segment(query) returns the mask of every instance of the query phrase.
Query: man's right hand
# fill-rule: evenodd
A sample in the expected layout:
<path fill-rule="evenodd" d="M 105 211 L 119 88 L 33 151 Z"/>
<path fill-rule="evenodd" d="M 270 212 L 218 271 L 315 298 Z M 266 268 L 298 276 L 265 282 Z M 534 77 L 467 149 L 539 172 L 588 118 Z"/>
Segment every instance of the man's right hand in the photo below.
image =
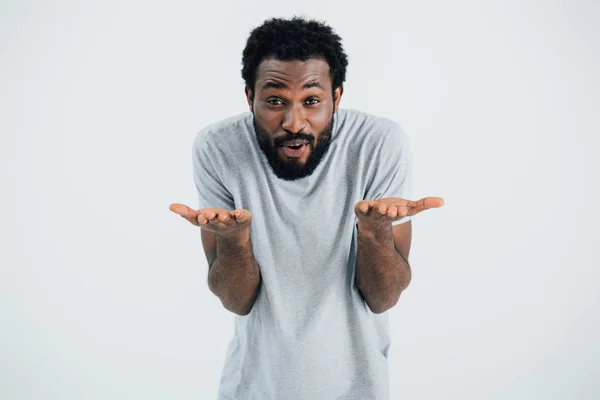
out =
<path fill-rule="evenodd" d="M 194 210 L 187 206 L 179 203 L 175 203 L 170 205 L 169 209 L 187 220 L 194 225 L 199 226 L 203 229 L 213 232 L 223 237 L 233 237 L 239 235 L 239 233 L 248 228 L 252 219 L 252 215 L 248 210 L 242 209 L 238 209 L 233 211 L 229 211 L 221 208 L 206 208 L 198 210 Z"/>

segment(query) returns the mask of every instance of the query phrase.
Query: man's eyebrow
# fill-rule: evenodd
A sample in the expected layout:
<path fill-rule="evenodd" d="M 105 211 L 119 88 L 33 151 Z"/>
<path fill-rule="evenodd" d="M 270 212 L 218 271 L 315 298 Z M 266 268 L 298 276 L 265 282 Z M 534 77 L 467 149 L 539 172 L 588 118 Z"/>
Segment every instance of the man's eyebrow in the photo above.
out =
<path fill-rule="evenodd" d="M 289 89 L 289 88 L 286 84 L 278 82 L 268 81 L 270 82 L 266 82 L 262 87 L 262 90 L 266 90 L 271 88 L 276 89 Z M 315 87 L 320 89 L 324 89 L 323 88 L 318 81 L 314 81 L 305 84 L 301 87 L 304 89 L 309 89 Z"/>
<path fill-rule="evenodd" d="M 268 82 L 266 82 L 262 87 L 263 90 L 270 89 L 270 88 L 279 89 L 288 89 L 288 86 L 283 83 L 282 83 L 270 81 Z"/>
<path fill-rule="evenodd" d="M 318 88 L 323 89 L 319 82 L 317 81 L 312 81 L 314 82 L 307 83 L 303 85 L 303 89 L 309 89 L 314 87 Z"/>

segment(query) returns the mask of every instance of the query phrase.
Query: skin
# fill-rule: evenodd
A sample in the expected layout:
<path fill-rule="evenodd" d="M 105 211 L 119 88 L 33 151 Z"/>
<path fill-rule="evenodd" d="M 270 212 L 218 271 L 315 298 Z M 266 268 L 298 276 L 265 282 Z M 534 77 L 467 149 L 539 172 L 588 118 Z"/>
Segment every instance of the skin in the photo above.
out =
<path fill-rule="evenodd" d="M 170 210 L 187 220 L 192 224 L 201 228 L 201 238 L 209 266 L 208 283 L 209 289 L 219 298 L 226 309 L 238 315 L 247 315 L 251 310 L 257 296 L 261 281 L 260 268 L 252 253 L 252 244 L 248 228 L 252 220 L 252 214 L 247 210 L 240 209 L 231 211 L 220 208 L 208 208 L 196 210 L 182 204 L 175 203 L 170 206 Z"/>
<path fill-rule="evenodd" d="M 358 219 L 358 241 L 356 272 L 356 284 L 371 311 L 378 314 L 386 311 L 396 305 L 403 290 L 409 285 L 411 278 L 411 269 L 408 262 L 412 233 L 411 221 L 394 226 L 390 224 L 406 216 L 413 216 L 419 213 L 432 208 L 438 208 L 444 205 L 444 199 L 437 197 L 426 197 L 417 201 L 413 201 L 401 198 L 384 198 L 376 200 L 366 200 L 360 201 L 353 207 Z"/>
<path fill-rule="evenodd" d="M 343 86 L 333 89 L 328 64 L 320 59 L 285 61 L 266 59 L 259 65 L 254 90 L 246 86 L 245 92 L 249 107 L 253 113 L 257 139 L 274 172 L 282 179 L 294 180 L 310 175 L 326 153 L 330 137 L 330 128 L 343 93 Z M 413 216 L 428 209 L 441 207 L 445 202 L 440 197 L 428 197 L 415 201 L 399 198 L 388 198 L 373 200 L 363 200 L 355 204 L 354 211 L 358 218 L 358 249 L 356 271 L 356 283 L 366 302 L 374 313 L 384 312 L 396 304 L 400 295 L 410 281 L 410 267 L 407 261 L 412 237 L 411 221 L 395 226 L 390 223 L 405 216 Z M 169 209 L 200 228 L 202 241 L 209 266 L 209 287 L 219 297 L 226 309 L 245 316 L 251 311 L 260 286 L 260 267 L 253 256 L 249 230 L 253 215 L 245 209 L 230 210 L 211 208 L 195 210 L 183 204 L 173 203 Z M 310 143 L 301 158 L 287 158 L 279 147 L 282 143 L 297 138 L 308 139 Z"/>
<path fill-rule="evenodd" d="M 329 147 L 334 114 L 338 109 L 343 92 L 343 85 L 333 90 L 328 63 L 321 59 L 283 61 L 272 59 L 266 59 L 258 67 L 254 93 L 247 85 L 245 92 L 250 111 L 253 113 L 255 129 L 259 144 L 274 172 L 279 178 L 290 180 L 300 179 L 311 174 L 324 156 Z M 304 139 L 309 141 L 308 147 L 300 158 L 288 158 L 281 147 L 284 142 L 295 139 Z"/>

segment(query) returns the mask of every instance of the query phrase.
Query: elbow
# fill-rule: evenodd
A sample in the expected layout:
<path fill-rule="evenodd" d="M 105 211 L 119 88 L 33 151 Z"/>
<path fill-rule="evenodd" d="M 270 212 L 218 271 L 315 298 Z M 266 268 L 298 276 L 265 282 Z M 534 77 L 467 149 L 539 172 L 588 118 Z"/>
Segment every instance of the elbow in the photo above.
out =
<path fill-rule="evenodd" d="M 375 314 L 382 314 L 386 311 L 387 311 L 393 307 L 370 307 L 371 311 Z"/>
<path fill-rule="evenodd" d="M 253 308 L 253 301 L 252 303 L 248 305 L 240 304 L 226 304 L 226 303 L 222 301 L 224 308 L 233 313 L 240 316 L 244 316 L 249 315 Z"/>
<path fill-rule="evenodd" d="M 241 296 L 237 295 L 235 296 L 224 294 L 217 295 L 219 298 L 224 308 L 233 313 L 240 316 L 245 316 L 249 314 L 252 310 L 256 301 L 257 295 L 257 291 L 248 296 L 248 295 Z"/>
<path fill-rule="evenodd" d="M 389 294 L 386 296 L 382 296 L 378 298 L 368 299 L 365 296 L 365 300 L 371 311 L 375 314 L 381 314 L 389 310 L 397 305 L 399 301 L 402 291 L 394 294 Z"/>
<path fill-rule="evenodd" d="M 397 303 L 397 301 L 383 302 L 384 301 L 376 303 L 372 302 L 372 303 L 367 302 L 371 311 L 375 314 L 381 314 L 385 312 L 394 307 Z"/>
<path fill-rule="evenodd" d="M 252 310 L 258 294 L 258 286 L 251 292 L 244 291 L 240 293 L 240 292 L 233 291 L 222 285 L 217 285 L 214 281 L 209 279 L 209 288 L 213 294 L 217 296 L 225 309 L 237 315 L 244 316 L 248 315 Z"/>
<path fill-rule="evenodd" d="M 252 310 L 257 296 L 253 296 L 248 299 L 230 298 L 226 296 L 218 296 L 224 308 L 229 311 L 235 314 L 240 316 L 244 316 L 248 315 Z"/>

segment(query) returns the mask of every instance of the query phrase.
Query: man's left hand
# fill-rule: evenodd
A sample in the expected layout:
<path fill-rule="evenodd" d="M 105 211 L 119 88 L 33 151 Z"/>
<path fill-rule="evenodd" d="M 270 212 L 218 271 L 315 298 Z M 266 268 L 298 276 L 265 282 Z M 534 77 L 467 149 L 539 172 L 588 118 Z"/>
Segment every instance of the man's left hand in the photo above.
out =
<path fill-rule="evenodd" d="M 417 201 L 413 201 L 400 198 L 384 198 L 376 200 L 362 200 L 355 204 L 354 211 L 358 218 L 360 224 L 364 224 L 371 229 L 376 230 L 382 227 L 386 226 L 407 216 L 413 216 L 428 209 L 434 208 L 438 208 L 444 205 L 444 200 L 439 197 L 426 197 Z"/>

